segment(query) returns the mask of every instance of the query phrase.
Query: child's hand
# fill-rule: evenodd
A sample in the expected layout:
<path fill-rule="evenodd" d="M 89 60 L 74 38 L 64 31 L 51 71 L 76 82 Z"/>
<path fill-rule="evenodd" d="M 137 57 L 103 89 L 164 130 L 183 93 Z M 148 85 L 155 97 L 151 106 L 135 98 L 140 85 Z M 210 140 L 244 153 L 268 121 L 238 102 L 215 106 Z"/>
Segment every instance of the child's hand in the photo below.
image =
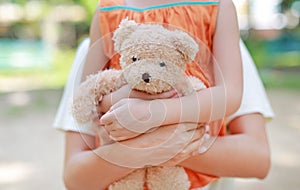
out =
<path fill-rule="evenodd" d="M 201 129 L 191 130 L 191 128 L 195 128 L 198 124 L 188 123 L 181 124 L 177 124 L 160 127 L 153 131 L 128 140 L 114 143 L 105 150 L 98 155 L 115 164 L 127 167 L 140 168 L 149 165 L 155 166 L 164 165 L 175 165 L 179 162 L 191 156 L 199 147 L 201 143 L 200 139 L 202 138 L 203 134 L 203 130 Z"/>
<path fill-rule="evenodd" d="M 173 89 L 169 91 L 160 94 L 152 95 L 148 94 L 144 92 L 136 91 L 138 90 L 132 90 L 130 86 L 128 84 L 121 87 L 121 88 L 107 95 L 103 96 L 103 98 L 99 105 L 98 110 L 99 113 L 106 113 L 110 108 L 113 105 L 122 99 L 127 98 L 136 98 L 145 100 L 164 99 L 169 98 L 180 97 L 181 95 L 176 92 L 177 91 Z"/>
<path fill-rule="evenodd" d="M 130 93 L 129 98 L 136 98 L 144 100 L 148 100 L 163 99 L 178 97 L 182 96 L 180 95 L 182 94 L 178 94 L 175 89 L 173 89 L 169 91 L 163 93 L 157 94 L 153 94 L 153 95 L 143 92 L 135 90 L 129 89 Z"/>
<path fill-rule="evenodd" d="M 122 141 L 130 139 L 135 137 L 141 135 L 141 133 L 132 131 L 123 126 L 117 121 L 110 123 L 105 125 L 100 123 L 99 127 L 104 127 L 109 135 L 110 138 L 115 141 Z"/>
<path fill-rule="evenodd" d="M 181 162 L 187 159 L 200 153 L 199 148 L 200 150 L 201 145 L 204 143 L 205 137 L 199 128 L 198 131 L 195 133 L 197 134 L 194 138 L 194 139 L 189 142 L 183 150 L 174 157 L 169 160 L 161 165 L 162 166 L 175 166 L 179 164 Z M 200 137 L 199 135 L 200 133 Z"/>
<path fill-rule="evenodd" d="M 123 99 L 111 107 L 110 111 L 103 115 L 100 120 L 100 124 L 106 126 L 106 128 L 110 134 L 114 134 L 115 138 L 124 135 L 123 139 L 126 139 L 132 137 L 133 133 L 144 133 L 149 130 L 156 127 L 161 126 L 161 125 L 165 119 L 165 113 L 166 111 L 164 105 L 159 101 L 151 101 L 138 99 L 126 98 L 128 99 Z"/>
<path fill-rule="evenodd" d="M 152 115 L 149 113 L 147 108 L 149 104 L 149 101 L 142 100 L 138 99 L 127 99 L 123 99 L 111 107 L 110 111 L 103 115 L 100 120 L 100 125 L 104 126 L 109 134 L 113 140 L 119 141 L 129 139 L 137 136 L 147 131 L 152 127 L 151 123 L 149 123 L 148 118 Z"/>

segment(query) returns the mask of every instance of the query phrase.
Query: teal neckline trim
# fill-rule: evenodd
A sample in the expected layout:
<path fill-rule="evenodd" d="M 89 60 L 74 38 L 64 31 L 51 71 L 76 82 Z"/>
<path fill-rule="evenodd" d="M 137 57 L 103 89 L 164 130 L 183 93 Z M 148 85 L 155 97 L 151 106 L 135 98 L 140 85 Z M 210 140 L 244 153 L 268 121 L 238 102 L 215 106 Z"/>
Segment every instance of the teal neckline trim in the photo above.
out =
<path fill-rule="evenodd" d="M 118 5 L 114 6 L 104 7 L 99 8 L 99 11 L 105 11 L 122 10 L 129 10 L 137 12 L 142 12 L 155 9 L 166 8 L 175 6 L 192 5 L 219 5 L 219 2 L 197 2 L 190 1 L 186 2 L 178 2 L 174 3 L 166 4 L 155 6 L 151 6 L 143 8 L 138 8 L 127 6 Z"/>

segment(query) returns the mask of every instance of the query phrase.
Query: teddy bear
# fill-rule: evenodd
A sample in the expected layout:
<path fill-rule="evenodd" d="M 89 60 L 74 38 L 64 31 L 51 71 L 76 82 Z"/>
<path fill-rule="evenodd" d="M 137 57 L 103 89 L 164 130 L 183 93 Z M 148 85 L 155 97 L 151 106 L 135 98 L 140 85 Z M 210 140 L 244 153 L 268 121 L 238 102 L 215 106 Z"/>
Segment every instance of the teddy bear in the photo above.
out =
<path fill-rule="evenodd" d="M 74 95 L 72 110 L 73 116 L 79 124 L 91 124 L 93 119 L 99 115 L 97 112 L 97 104 L 101 101 L 103 96 L 117 90 L 127 83 L 132 89 L 152 94 L 156 94 L 168 91 L 176 86 L 176 90 L 184 96 L 207 87 L 200 79 L 192 76 L 186 76 L 185 71 L 187 64 L 194 60 L 199 49 L 196 41 L 188 33 L 175 29 L 169 29 L 159 24 L 147 23 L 139 24 L 132 20 L 124 19 L 120 24 L 113 34 L 114 48 L 116 52 L 120 54 L 120 60 L 121 70 L 112 69 L 108 69 L 89 76 L 85 81 L 81 83 L 77 91 Z M 136 190 L 143 190 L 145 183 L 150 190 L 171 190 L 175 189 L 182 190 L 189 189 L 190 185 L 187 175 L 183 167 L 176 166 L 172 167 L 152 166 L 136 170 L 121 180 L 115 182 L 109 186 L 109 190 L 121 190 L 125 189 Z M 102 145 L 111 143 L 111 139 L 99 136 Z"/>

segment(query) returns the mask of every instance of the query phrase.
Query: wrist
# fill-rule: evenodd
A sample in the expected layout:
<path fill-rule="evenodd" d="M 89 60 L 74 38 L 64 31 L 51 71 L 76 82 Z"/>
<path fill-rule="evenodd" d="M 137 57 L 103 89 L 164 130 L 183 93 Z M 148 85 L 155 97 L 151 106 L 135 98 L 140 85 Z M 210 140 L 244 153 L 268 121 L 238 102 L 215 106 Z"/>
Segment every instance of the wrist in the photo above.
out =
<path fill-rule="evenodd" d="M 150 106 L 151 113 L 157 113 L 153 116 L 159 118 L 159 123 L 156 124 L 157 128 L 159 126 L 172 124 L 177 123 L 179 123 L 181 115 L 181 98 L 173 98 L 169 99 L 160 99 L 152 100 L 151 103 L 151 108 Z"/>
<path fill-rule="evenodd" d="M 168 113 L 170 113 L 169 117 L 167 122 L 176 123 L 184 123 L 186 122 L 197 123 L 199 122 L 200 112 L 200 104 L 197 98 L 197 93 L 193 93 L 193 94 L 186 96 L 181 97 L 168 100 L 167 106 L 168 108 Z"/>
<path fill-rule="evenodd" d="M 171 124 L 170 119 L 170 118 L 173 113 L 170 112 L 173 110 L 168 108 L 168 103 L 166 103 L 166 99 L 157 99 L 148 101 L 149 102 L 148 107 L 150 114 L 150 118 L 152 121 L 152 128 L 159 127 L 164 125 Z"/>

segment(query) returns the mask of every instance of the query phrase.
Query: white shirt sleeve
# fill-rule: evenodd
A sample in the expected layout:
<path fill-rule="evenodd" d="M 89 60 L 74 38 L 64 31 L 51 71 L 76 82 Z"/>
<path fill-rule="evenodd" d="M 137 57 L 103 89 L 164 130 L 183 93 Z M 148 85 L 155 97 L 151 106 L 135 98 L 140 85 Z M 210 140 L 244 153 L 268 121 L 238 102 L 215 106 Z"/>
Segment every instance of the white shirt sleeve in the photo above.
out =
<path fill-rule="evenodd" d="M 242 100 L 241 105 L 237 112 L 228 117 L 228 121 L 227 122 L 231 121 L 233 118 L 243 115 L 251 113 L 261 113 L 266 119 L 270 119 L 274 117 L 274 114 L 266 94 L 265 89 L 259 76 L 253 60 L 250 55 L 246 47 L 242 41 L 240 41 L 241 52 L 243 65 L 243 87 L 244 85 Z"/>
<path fill-rule="evenodd" d="M 85 63 L 85 59 L 88 52 L 89 46 L 89 39 L 85 39 L 80 45 L 77 50 L 70 73 L 68 79 L 67 83 L 65 87 L 56 115 L 53 126 L 57 129 L 65 131 L 73 131 L 82 133 L 95 136 L 96 132 L 95 130 L 91 125 L 83 126 L 79 126 L 79 125 L 75 120 L 72 115 L 70 107 L 73 96 L 74 89 L 78 86 L 80 82 L 84 64 Z"/>

